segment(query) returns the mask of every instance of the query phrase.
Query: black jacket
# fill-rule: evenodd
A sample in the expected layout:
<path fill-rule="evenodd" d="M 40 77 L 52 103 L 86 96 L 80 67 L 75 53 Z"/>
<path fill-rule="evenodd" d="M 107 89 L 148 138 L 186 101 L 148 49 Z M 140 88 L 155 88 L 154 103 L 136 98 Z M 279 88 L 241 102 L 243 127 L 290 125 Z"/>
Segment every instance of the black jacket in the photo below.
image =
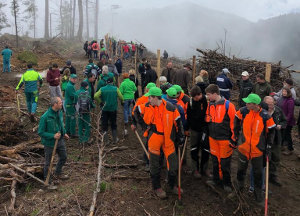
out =
<path fill-rule="evenodd" d="M 207 122 L 205 121 L 206 111 L 208 105 L 205 96 L 202 96 L 204 97 L 200 100 L 198 101 L 194 101 L 191 97 L 191 101 L 188 103 L 187 112 L 187 127 L 195 131 L 200 132 L 204 130 L 207 130 L 207 126 L 208 126 Z"/>
<path fill-rule="evenodd" d="M 68 68 L 70 69 L 70 73 L 72 74 L 76 74 L 76 70 L 74 66 L 73 68 L 72 64 L 71 67 L 65 66 L 64 67 L 61 71 L 60 73 L 63 74 L 65 69 Z"/>
<path fill-rule="evenodd" d="M 145 78 L 145 85 L 146 85 L 151 82 L 156 83 L 157 78 L 158 78 L 156 73 L 157 72 L 151 69 L 147 69 L 146 71 Z"/>
<path fill-rule="evenodd" d="M 239 98 L 239 107 L 242 107 L 246 105 L 244 101 L 243 102 L 242 98 L 246 98 L 252 91 L 253 89 L 253 85 L 249 79 L 245 81 L 243 79 L 239 84 L 240 91 Z"/>

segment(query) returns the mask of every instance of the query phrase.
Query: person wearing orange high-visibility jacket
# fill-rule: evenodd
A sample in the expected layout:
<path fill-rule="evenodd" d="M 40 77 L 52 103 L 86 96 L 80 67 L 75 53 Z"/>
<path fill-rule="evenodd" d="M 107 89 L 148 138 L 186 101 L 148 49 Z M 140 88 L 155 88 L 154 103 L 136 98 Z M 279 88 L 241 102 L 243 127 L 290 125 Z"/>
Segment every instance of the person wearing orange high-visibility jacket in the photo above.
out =
<path fill-rule="evenodd" d="M 150 174 L 152 182 L 152 186 L 156 195 L 157 196 L 162 199 L 166 198 L 166 192 L 161 188 L 160 177 L 160 160 L 161 150 L 162 150 L 167 161 L 168 177 L 168 185 L 172 193 L 178 194 L 178 188 L 176 185 L 176 180 L 178 164 L 175 148 L 179 145 L 183 145 L 184 141 L 180 116 L 179 112 L 174 105 L 161 99 L 162 93 L 161 89 L 157 87 L 152 87 L 147 94 L 150 98 L 148 103 L 137 106 L 134 112 L 135 116 L 135 120 L 133 121 L 132 130 L 136 129 L 137 121 L 142 127 L 142 129 L 148 131 L 148 146 L 150 158 Z"/>
<path fill-rule="evenodd" d="M 156 87 L 156 84 L 151 82 L 149 83 L 148 83 L 145 90 L 146 94 L 141 96 L 136 102 L 133 108 L 132 113 L 132 117 L 134 120 L 134 111 L 136 107 L 142 104 L 147 104 L 145 103 L 149 102 L 148 96 L 147 93 L 149 92 L 150 88 L 155 87 Z M 144 156 L 144 160 L 146 164 L 145 169 L 145 171 L 149 172 L 150 171 L 149 164 L 149 160 L 146 154 L 144 152 L 143 158 Z M 148 140 L 146 136 L 145 146 L 148 151 Z"/>
<path fill-rule="evenodd" d="M 132 115 L 134 115 L 134 111 L 137 106 L 143 104 L 144 104 L 148 102 L 148 96 L 145 95 L 147 94 L 143 95 L 139 98 L 137 100 L 135 103 L 135 104 L 132 111 Z M 146 93 L 150 90 L 150 88 L 155 87 L 156 87 L 156 84 L 151 82 L 147 84 L 146 89 Z"/>
<path fill-rule="evenodd" d="M 190 102 L 190 97 L 184 93 L 182 87 L 178 85 L 173 85 L 172 87 L 176 89 L 177 91 L 177 99 L 178 103 L 176 103 L 183 107 L 185 115 L 186 115 L 188 103 Z"/>
<path fill-rule="evenodd" d="M 226 192 L 232 192 L 232 185 L 230 173 L 231 173 L 231 158 L 233 151 L 233 149 L 230 144 L 235 141 L 234 132 L 234 120 L 236 111 L 235 106 L 223 97 L 220 96 L 220 91 L 218 86 L 214 84 L 210 84 L 205 90 L 207 98 L 209 99 L 209 103 L 208 107 L 206 111 L 206 122 L 208 122 L 209 136 L 210 151 L 212 156 L 213 168 L 213 180 L 207 181 L 207 184 L 216 185 L 223 185 Z"/>
<path fill-rule="evenodd" d="M 252 165 L 254 174 L 254 190 L 255 198 L 259 205 L 263 205 L 262 186 L 263 157 L 264 153 L 268 154 L 274 139 L 274 130 L 276 126 L 272 117 L 268 113 L 268 112 L 260 107 L 261 98 L 258 94 L 250 93 L 247 98 L 241 99 L 246 103 L 246 107 L 242 107 L 237 111 L 234 124 L 234 131 L 235 135 L 238 139 L 237 143 L 239 155 L 237 176 L 238 184 L 240 191 L 243 189 L 245 177 L 249 161 L 251 160 Z"/>

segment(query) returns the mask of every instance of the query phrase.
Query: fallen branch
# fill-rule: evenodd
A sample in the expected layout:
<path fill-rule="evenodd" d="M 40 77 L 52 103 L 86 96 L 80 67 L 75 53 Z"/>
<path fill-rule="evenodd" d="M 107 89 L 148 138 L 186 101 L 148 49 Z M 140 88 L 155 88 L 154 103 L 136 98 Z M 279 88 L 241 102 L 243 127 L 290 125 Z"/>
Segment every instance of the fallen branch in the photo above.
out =
<path fill-rule="evenodd" d="M 149 177 L 145 177 L 137 176 L 139 177 L 135 176 L 131 176 L 117 175 L 113 175 L 112 177 L 111 175 L 111 179 L 116 179 L 123 180 L 121 179 L 125 180 L 130 179 L 142 180 L 149 179 Z"/>
<path fill-rule="evenodd" d="M 104 151 L 107 153 L 114 151 L 121 151 L 129 149 L 128 148 L 127 146 L 123 146 L 117 147 L 119 146 L 115 147 L 114 147 L 110 149 L 105 149 Z"/>
<path fill-rule="evenodd" d="M 45 182 L 31 174 L 31 173 L 28 172 L 13 164 L 10 163 L 8 164 L 17 170 L 25 174 L 39 182 L 43 184 L 44 186 Z"/>
<path fill-rule="evenodd" d="M 17 180 L 14 179 L 12 182 L 11 187 L 11 203 L 8 210 L 9 210 L 10 213 L 13 213 L 15 209 L 15 208 L 16 192 L 15 192 Z"/>
<path fill-rule="evenodd" d="M 120 165 L 116 164 L 103 164 L 104 167 L 109 168 L 125 168 L 132 167 L 136 167 L 139 165 L 137 164 L 118 164 Z"/>

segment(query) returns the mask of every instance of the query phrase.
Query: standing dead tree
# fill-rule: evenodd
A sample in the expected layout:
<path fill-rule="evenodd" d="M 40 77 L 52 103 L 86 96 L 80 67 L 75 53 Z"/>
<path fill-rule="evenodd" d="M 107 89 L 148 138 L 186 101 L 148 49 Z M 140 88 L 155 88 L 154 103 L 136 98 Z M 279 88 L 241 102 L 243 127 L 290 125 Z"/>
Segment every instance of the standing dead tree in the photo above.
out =
<path fill-rule="evenodd" d="M 81 41 L 82 40 L 83 26 L 83 9 L 82 0 L 78 0 L 79 17 L 79 25 L 77 34 L 77 38 Z"/>
<path fill-rule="evenodd" d="M 16 40 L 16 44 L 17 48 L 19 46 L 18 33 L 18 24 L 19 8 L 19 4 L 17 0 L 12 0 L 11 5 L 11 10 L 12 14 L 14 17 L 15 26 Z"/>

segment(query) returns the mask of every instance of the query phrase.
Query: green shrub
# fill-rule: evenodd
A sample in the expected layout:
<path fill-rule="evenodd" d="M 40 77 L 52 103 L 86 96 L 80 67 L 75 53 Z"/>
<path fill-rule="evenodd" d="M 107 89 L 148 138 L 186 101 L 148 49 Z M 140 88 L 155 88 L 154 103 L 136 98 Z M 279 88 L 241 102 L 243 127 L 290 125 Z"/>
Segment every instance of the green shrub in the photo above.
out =
<path fill-rule="evenodd" d="M 38 63 L 38 61 L 37 57 L 33 52 L 29 51 L 25 51 L 21 52 L 19 55 L 18 53 L 18 58 L 17 56 L 18 60 L 19 60 L 25 63 L 30 63 L 34 65 L 37 65 Z"/>

